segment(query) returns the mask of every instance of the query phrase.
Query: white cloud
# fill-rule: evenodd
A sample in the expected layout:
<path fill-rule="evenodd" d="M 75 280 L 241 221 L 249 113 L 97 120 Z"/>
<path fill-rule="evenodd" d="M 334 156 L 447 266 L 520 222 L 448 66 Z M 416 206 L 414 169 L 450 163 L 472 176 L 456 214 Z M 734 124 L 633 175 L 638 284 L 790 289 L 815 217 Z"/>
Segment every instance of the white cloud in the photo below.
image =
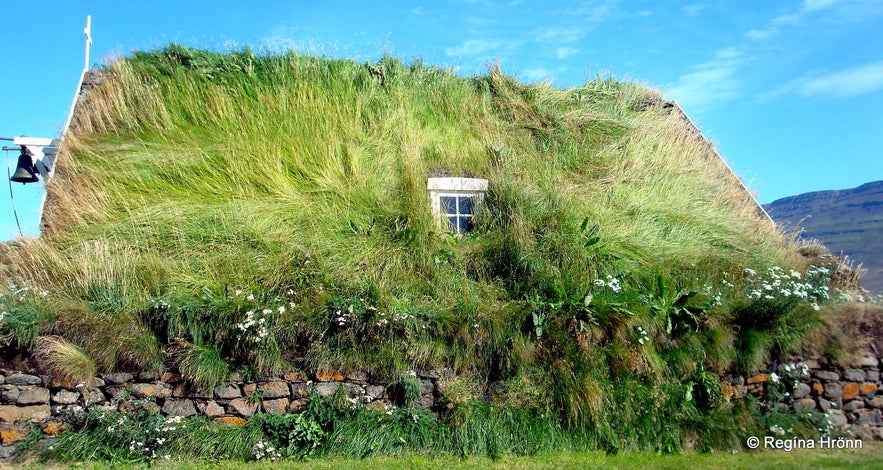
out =
<path fill-rule="evenodd" d="M 750 39 L 756 41 L 762 40 L 771 37 L 779 31 L 774 29 L 770 29 L 760 30 L 753 29 L 748 31 L 745 35 Z"/>
<path fill-rule="evenodd" d="M 798 88 L 803 95 L 827 95 L 837 97 L 850 97 L 869 93 L 883 89 L 883 61 L 856 67 L 822 76 L 802 80 L 798 82 Z"/>
<path fill-rule="evenodd" d="M 677 101 L 685 108 L 691 111 L 699 111 L 713 107 L 717 103 L 729 101 L 738 96 L 741 85 L 737 77 L 737 73 L 748 61 L 741 49 L 733 47 L 718 50 L 710 61 L 691 67 L 692 71 L 681 76 L 675 84 L 666 87 L 666 94 Z"/>
<path fill-rule="evenodd" d="M 512 47 L 514 43 L 500 39 L 472 39 L 464 42 L 459 46 L 455 47 L 449 47 L 445 49 L 445 54 L 450 57 L 474 56 L 491 54 L 507 47 Z"/>
<path fill-rule="evenodd" d="M 526 80 L 530 82 L 549 81 L 551 82 L 553 79 L 553 73 L 547 69 L 543 67 L 532 67 L 524 70 L 524 76 Z"/>
<path fill-rule="evenodd" d="M 694 16 L 698 15 L 703 8 L 703 5 L 697 4 L 692 4 L 683 7 L 682 10 L 683 13 L 688 16 Z"/>
<path fill-rule="evenodd" d="M 539 41 L 563 43 L 574 42 L 586 36 L 587 32 L 584 28 L 572 27 L 553 26 L 555 27 L 542 28 L 535 31 L 534 34 L 535 39 Z"/>
<path fill-rule="evenodd" d="M 822 10 L 830 7 L 834 5 L 840 1 L 838 0 L 804 0 L 802 4 L 802 10 L 809 12 Z"/>
<path fill-rule="evenodd" d="M 580 52 L 582 49 L 572 47 L 568 47 L 558 47 L 556 50 L 556 54 L 558 59 L 566 59 Z"/>

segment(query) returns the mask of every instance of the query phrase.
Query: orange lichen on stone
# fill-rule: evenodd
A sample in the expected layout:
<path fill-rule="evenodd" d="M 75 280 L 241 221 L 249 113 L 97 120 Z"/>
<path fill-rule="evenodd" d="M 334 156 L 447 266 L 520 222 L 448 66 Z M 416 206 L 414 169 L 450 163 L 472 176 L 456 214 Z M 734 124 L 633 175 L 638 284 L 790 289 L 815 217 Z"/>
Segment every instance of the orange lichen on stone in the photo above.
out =
<path fill-rule="evenodd" d="M 212 421 L 219 424 L 223 424 L 233 426 L 240 426 L 246 424 L 248 421 L 244 418 L 233 416 L 225 416 L 223 417 L 216 418 Z"/>
<path fill-rule="evenodd" d="M 751 377 L 747 379 L 747 384 L 755 384 L 764 383 L 770 380 L 770 374 L 765 373 L 761 373 Z"/>
<path fill-rule="evenodd" d="M 58 421 L 51 421 L 42 426 L 42 430 L 46 435 L 54 436 L 68 429 L 62 422 Z"/>
<path fill-rule="evenodd" d="M 842 400 L 845 402 L 854 398 L 858 396 L 860 388 L 858 383 L 847 383 L 842 388 Z"/>
<path fill-rule="evenodd" d="M 878 389 L 878 385 L 875 383 L 863 383 L 860 388 L 861 394 L 867 396 L 871 396 L 876 393 Z"/>
<path fill-rule="evenodd" d="M 26 438 L 25 434 L 16 428 L 12 428 L 5 430 L 0 430 L 0 441 L 4 445 L 8 445 L 25 440 Z"/>
<path fill-rule="evenodd" d="M 322 371 L 316 374 L 317 380 L 323 382 L 339 381 L 343 381 L 345 378 L 344 374 L 339 371 L 335 370 L 331 370 L 329 371 Z"/>

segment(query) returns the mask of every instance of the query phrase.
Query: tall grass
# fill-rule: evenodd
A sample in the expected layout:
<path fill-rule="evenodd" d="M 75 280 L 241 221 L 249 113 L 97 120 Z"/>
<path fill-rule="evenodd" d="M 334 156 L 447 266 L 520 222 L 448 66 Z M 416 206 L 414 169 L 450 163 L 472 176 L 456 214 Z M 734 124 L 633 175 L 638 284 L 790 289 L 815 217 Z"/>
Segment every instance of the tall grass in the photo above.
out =
<path fill-rule="evenodd" d="M 206 387 L 224 379 L 228 366 L 270 372 L 287 367 L 363 369 L 393 379 L 409 369 L 449 368 L 480 383 L 509 383 L 507 399 L 554 415 L 567 430 L 579 429 L 612 447 L 636 447 L 613 436 L 617 428 L 634 425 L 666 435 L 667 444 L 675 448 L 695 418 L 681 409 L 665 382 L 693 381 L 701 369 L 721 372 L 735 363 L 754 366 L 777 344 L 751 339 L 748 324 L 734 324 L 732 306 L 709 304 L 705 285 L 719 286 L 729 272 L 738 286 L 745 267 L 800 267 L 794 249 L 775 231 L 706 141 L 698 137 L 678 113 L 668 112 L 655 91 L 600 76 L 570 90 L 521 84 L 494 67 L 484 76 L 459 77 L 450 70 L 385 57 L 373 65 L 296 54 L 262 55 L 246 50 L 225 55 L 172 45 L 117 61 L 102 71 L 102 81 L 78 107 L 49 191 L 44 237 L 9 247 L 3 277 L 51 291 L 55 314 L 21 335 L 26 345 L 41 327 L 85 347 L 99 369 L 161 367 L 167 350 L 193 381 Z M 488 178 L 490 188 L 472 234 L 459 238 L 438 232 L 429 208 L 427 177 L 444 175 Z M 651 416 L 682 414 L 672 430 L 638 420 L 642 406 L 662 401 Z M 647 387 L 622 417 L 607 412 L 625 388 Z M 622 293 L 596 284 L 606 279 L 622 283 Z M 263 317 L 266 332 L 246 320 Z M 646 443 L 650 434 L 630 439 Z"/>

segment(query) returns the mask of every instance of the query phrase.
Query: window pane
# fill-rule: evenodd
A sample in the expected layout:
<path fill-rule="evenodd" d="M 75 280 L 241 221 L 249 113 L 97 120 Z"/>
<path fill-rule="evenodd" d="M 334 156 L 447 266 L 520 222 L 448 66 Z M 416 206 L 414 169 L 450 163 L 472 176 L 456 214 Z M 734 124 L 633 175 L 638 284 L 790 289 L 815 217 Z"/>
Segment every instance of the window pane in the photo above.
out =
<path fill-rule="evenodd" d="M 456 233 L 460 233 L 457 229 L 458 222 L 457 221 L 458 218 L 455 216 L 453 217 L 448 217 L 449 225 L 449 229 L 450 231 Z"/>
<path fill-rule="evenodd" d="M 459 205 L 459 214 L 473 214 L 473 202 L 472 197 L 458 197 Z"/>
<path fill-rule="evenodd" d="M 460 217 L 458 226 L 459 230 L 458 233 L 468 232 L 473 229 L 472 217 Z"/>
<path fill-rule="evenodd" d="M 440 209 L 443 214 L 457 214 L 456 207 L 456 197 L 440 196 Z"/>

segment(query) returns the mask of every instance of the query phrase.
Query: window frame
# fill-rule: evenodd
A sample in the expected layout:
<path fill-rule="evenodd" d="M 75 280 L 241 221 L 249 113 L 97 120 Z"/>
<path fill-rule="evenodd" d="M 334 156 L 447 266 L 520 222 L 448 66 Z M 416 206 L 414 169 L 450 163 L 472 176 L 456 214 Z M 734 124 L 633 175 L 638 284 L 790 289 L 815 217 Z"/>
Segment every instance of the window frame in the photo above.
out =
<path fill-rule="evenodd" d="M 476 178 L 445 177 L 443 178 L 428 178 L 427 188 L 430 192 L 430 199 L 432 212 L 437 221 L 437 228 L 441 231 L 447 231 L 459 236 L 470 230 L 460 230 L 460 218 L 466 218 L 473 219 L 477 209 L 483 202 L 488 185 L 487 180 Z M 455 197 L 456 213 L 442 212 L 441 197 Z M 472 202 L 472 212 L 468 214 L 459 212 L 460 208 L 460 198 L 470 198 Z M 457 224 L 452 227 L 449 217 L 457 217 Z"/>

